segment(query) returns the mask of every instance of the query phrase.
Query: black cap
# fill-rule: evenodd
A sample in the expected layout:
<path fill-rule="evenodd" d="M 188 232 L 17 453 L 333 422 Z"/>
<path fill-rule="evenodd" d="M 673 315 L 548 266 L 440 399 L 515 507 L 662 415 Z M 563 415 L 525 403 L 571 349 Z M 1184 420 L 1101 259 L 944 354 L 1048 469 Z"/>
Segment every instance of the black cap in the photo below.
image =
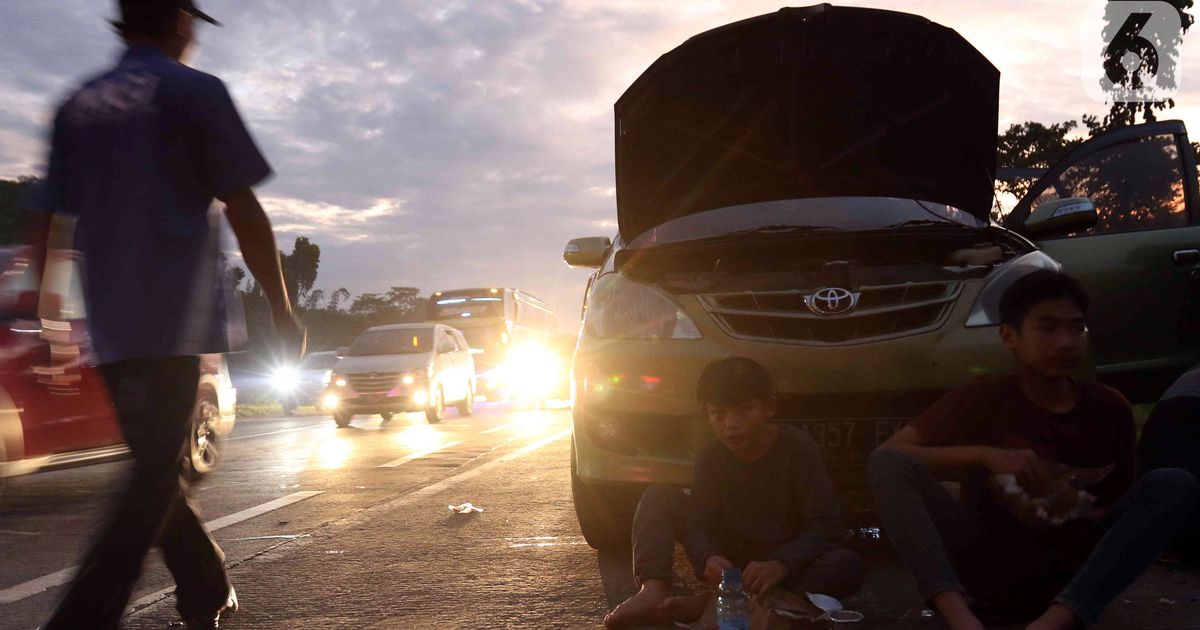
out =
<path fill-rule="evenodd" d="M 220 27 L 221 23 L 199 9 L 193 0 L 119 0 L 121 20 L 113 24 L 124 30 L 144 30 L 144 26 L 159 24 L 163 18 L 168 18 L 178 10 L 182 10 L 201 20 Z"/>

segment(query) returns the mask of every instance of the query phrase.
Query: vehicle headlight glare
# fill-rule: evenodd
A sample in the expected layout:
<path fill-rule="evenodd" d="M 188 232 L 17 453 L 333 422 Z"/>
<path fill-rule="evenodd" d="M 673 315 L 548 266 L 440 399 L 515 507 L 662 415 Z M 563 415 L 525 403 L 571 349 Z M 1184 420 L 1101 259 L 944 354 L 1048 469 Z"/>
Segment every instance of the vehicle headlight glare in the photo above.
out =
<path fill-rule="evenodd" d="M 341 401 L 339 396 L 335 394 L 328 394 L 323 397 L 322 402 L 324 409 L 329 410 L 333 410 L 337 409 Z"/>
<path fill-rule="evenodd" d="M 274 388 L 279 391 L 289 392 L 295 389 L 299 383 L 299 374 L 295 368 L 287 367 L 279 367 L 274 372 L 271 378 Z"/>
<path fill-rule="evenodd" d="M 610 273 L 600 278 L 593 287 L 589 301 L 585 324 L 588 333 L 599 338 L 644 339 L 701 339 L 702 335 L 689 315 L 667 295 L 652 287 L 636 283 L 617 273 Z"/>
<path fill-rule="evenodd" d="M 412 385 L 415 381 L 414 375 L 409 374 L 402 377 L 402 383 L 405 385 Z"/>

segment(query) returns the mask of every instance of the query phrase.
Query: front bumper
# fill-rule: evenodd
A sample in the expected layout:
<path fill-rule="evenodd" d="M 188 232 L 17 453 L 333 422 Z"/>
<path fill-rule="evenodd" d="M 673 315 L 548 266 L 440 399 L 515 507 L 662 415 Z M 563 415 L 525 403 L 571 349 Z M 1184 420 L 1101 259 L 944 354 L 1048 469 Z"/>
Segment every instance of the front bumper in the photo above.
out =
<path fill-rule="evenodd" d="M 1000 345 L 995 328 L 965 328 L 962 324 L 975 296 L 966 290 L 940 329 L 921 334 L 853 345 L 807 346 L 738 339 L 725 334 L 695 302 L 682 301 L 704 336 L 699 340 L 631 340 L 583 338 L 577 353 L 573 372 L 576 472 L 585 482 L 615 484 L 691 484 L 694 457 L 715 440 L 696 398 L 695 386 L 703 369 L 716 360 L 736 355 L 757 360 L 771 373 L 779 399 L 776 421 L 805 428 L 816 442 L 845 506 L 851 509 L 869 504 L 865 471 L 866 458 L 875 447 L 946 392 L 976 376 L 1011 370 L 1011 355 Z"/>

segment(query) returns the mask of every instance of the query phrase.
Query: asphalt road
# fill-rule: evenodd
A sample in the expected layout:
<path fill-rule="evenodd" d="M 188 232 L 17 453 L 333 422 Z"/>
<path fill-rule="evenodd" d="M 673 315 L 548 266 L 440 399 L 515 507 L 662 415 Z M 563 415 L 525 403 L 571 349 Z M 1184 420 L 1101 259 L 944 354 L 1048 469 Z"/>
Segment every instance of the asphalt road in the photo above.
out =
<path fill-rule="evenodd" d="M 223 548 L 243 609 L 221 625 L 227 628 L 596 628 L 607 610 L 634 590 L 626 553 L 598 554 L 584 543 L 575 521 L 569 487 L 569 411 L 533 411 L 481 404 L 476 415 L 431 426 L 418 414 L 399 416 L 388 424 L 375 417 L 359 417 L 349 429 L 337 429 L 329 419 L 312 417 L 241 420 L 227 446 L 222 467 L 196 489 L 196 500 Z M 46 618 L 128 464 L 116 463 L 20 478 L 0 500 L 0 628 L 33 628 Z M 1200 628 L 1200 582 L 1194 572 L 1159 566 L 1115 604 L 1102 627 Z M 938 628 L 937 621 L 898 621 L 907 612 L 921 609 L 910 584 L 885 552 L 872 556 L 872 576 L 862 595 L 845 604 L 868 615 L 859 628 Z M 164 629 L 175 619 L 170 578 L 157 556 L 148 561 L 126 625 L 134 629 Z M 467 515 L 453 514 L 447 506 L 471 501 L 484 511 Z"/>

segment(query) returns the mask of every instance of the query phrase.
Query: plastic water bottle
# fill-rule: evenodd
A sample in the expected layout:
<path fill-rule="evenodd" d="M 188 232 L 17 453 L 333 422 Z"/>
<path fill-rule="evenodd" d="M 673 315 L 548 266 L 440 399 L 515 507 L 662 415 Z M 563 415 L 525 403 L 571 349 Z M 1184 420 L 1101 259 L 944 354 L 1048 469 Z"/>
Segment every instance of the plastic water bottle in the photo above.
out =
<path fill-rule="evenodd" d="M 717 605 L 718 626 L 720 630 L 749 630 L 749 599 L 743 589 L 741 571 L 737 568 L 723 569 L 721 585 L 719 587 Z"/>

